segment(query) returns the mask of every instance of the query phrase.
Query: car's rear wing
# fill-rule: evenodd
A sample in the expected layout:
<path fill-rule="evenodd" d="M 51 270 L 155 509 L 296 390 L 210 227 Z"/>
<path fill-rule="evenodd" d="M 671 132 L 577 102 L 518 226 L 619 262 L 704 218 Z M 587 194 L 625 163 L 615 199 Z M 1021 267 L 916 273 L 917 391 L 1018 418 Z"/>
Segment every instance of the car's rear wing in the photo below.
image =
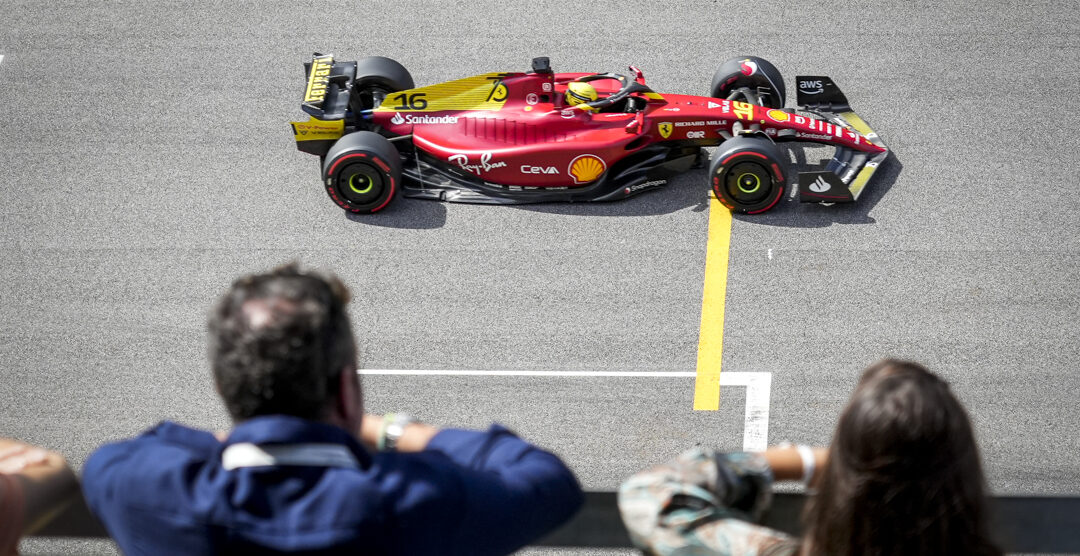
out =
<path fill-rule="evenodd" d="M 845 96 L 829 77 L 822 76 L 797 76 L 797 103 L 801 109 L 815 114 L 832 123 L 857 132 L 865 137 L 868 141 L 885 150 L 875 154 L 839 146 L 823 172 L 800 172 L 799 177 L 800 201 L 821 203 L 852 202 L 860 197 L 871 177 L 888 155 L 888 150 L 879 137 L 851 108 Z"/>
<path fill-rule="evenodd" d="M 299 151 L 324 156 L 332 144 L 345 133 L 346 116 L 348 112 L 352 85 L 356 75 L 356 62 L 335 62 L 332 54 L 325 55 L 315 52 L 311 61 L 304 64 L 305 68 L 306 83 L 301 108 L 311 116 L 307 122 L 290 122 Z"/>
<path fill-rule="evenodd" d="M 335 62 L 332 54 L 324 55 L 315 52 L 311 62 L 304 63 L 307 82 L 302 103 L 302 109 L 309 114 L 322 120 L 343 119 L 348 109 L 351 88 L 356 76 L 356 62 Z"/>

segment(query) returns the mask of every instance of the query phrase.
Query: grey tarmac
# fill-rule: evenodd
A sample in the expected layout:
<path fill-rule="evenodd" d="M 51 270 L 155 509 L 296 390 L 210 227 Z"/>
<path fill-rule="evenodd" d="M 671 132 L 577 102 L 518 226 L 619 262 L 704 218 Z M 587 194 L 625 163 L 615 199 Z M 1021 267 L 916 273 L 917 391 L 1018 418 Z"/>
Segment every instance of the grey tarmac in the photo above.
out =
<path fill-rule="evenodd" d="M 1072 2 L 854 0 L 837 12 L 818 3 L 786 0 L 550 3 L 500 2 L 363 2 L 346 12 L 320 2 L 5 1 L 0 15 L 0 374 L 6 403 L 0 409 L 0 433 L 59 449 L 79 467 L 94 447 L 168 419 L 217 430 L 228 426 L 206 364 L 204 323 L 208 308 L 234 277 L 294 259 L 335 270 L 354 288 L 352 312 L 365 368 L 602 371 L 691 371 L 695 370 L 708 221 L 705 171 L 690 171 L 661 188 L 620 203 L 510 207 L 455 205 L 399 198 L 379 215 L 346 218 L 320 188 L 316 158 L 296 152 L 287 122 L 302 118 L 303 63 L 316 49 L 345 59 L 378 54 L 398 59 L 422 85 L 491 71 L 526 70 L 532 56 L 549 56 L 556 71 L 619 71 L 636 64 L 659 92 L 705 94 L 716 65 L 734 55 L 765 56 L 782 71 L 792 96 L 796 74 L 830 75 L 894 153 L 856 205 L 821 207 L 786 199 L 765 216 L 737 217 L 732 225 L 723 370 L 773 373 L 770 440 L 825 443 L 861 368 L 883 356 L 912 357 L 948 377 L 974 419 L 992 489 L 997 493 L 1080 494 L 1077 397 L 1080 392 L 1080 236 L 1076 99 L 1080 91 L 1080 13 Z M 743 389 L 723 390 L 720 412 L 694 412 L 692 378 L 365 377 L 369 410 L 404 410 L 437 424 L 477 427 L 496 419 L 568 458 L 589 489 L 612 489 L 625 476 L 695 444 L 740 449 Z M 113 553 L 109 542 L 29 542 L 23 553 Z M 792 160 L 820 161 L 828 149 L 791 147 Z"/>

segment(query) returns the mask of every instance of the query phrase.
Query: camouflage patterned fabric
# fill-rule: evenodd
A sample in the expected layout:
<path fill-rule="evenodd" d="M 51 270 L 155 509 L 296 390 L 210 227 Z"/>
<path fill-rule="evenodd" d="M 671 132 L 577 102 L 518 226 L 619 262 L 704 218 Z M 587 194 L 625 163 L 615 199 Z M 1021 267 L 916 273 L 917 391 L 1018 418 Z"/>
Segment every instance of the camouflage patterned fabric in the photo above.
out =
<path fill-rule="evenodd" d="M 719 555 L 746 556 L 792 556 L 798 553 L 799 543 L 784 533 L 753 524 L 768 507 L 771 501 L 772 472 L 761 454 L 745 453 L 724 454 L 696 449 L 682 454 L 674 461 L 634 475 L 620 487 L 618 503 L 621 515 L 634 543 L 646 553 L 664 556 Z"/>

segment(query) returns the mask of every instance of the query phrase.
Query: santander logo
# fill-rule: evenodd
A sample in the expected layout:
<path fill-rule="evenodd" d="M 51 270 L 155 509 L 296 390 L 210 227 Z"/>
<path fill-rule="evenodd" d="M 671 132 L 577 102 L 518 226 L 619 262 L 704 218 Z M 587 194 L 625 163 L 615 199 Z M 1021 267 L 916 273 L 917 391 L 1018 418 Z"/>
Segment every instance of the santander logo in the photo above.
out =
<path fill-rule="evenodd" d="M 822 176 L 818 176 L 816 180 L 809 185 L 808 187 L 812 192 L 821 193 L 828 191 L 831 187 L 829 183 L 825 181 Z"/>
<path fill-rule="evenodd" d="M 458 123 L 458 117 L 447 115 L 440 116 L 422 115 L 409 115 L 403 116 L 399 113 L 395 113 L 394 117 L 390 119 L 393 125 L 400 125 L 404 123 L 409 124 L 454 124 Z"/>

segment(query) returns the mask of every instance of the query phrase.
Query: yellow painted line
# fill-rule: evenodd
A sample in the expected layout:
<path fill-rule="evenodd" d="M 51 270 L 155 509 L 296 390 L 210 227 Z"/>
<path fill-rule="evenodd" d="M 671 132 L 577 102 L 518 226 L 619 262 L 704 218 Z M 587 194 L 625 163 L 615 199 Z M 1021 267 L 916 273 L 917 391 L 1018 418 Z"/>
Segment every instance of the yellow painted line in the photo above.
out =
<path fill-rule="evenodd" d="M 731 212 L 718 201 L 710 191 L 709 223 L 697 364 L 694 398 L 694 410 L 714 411 L 719 409 L 724 320 L 732 219 Z"/>

